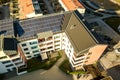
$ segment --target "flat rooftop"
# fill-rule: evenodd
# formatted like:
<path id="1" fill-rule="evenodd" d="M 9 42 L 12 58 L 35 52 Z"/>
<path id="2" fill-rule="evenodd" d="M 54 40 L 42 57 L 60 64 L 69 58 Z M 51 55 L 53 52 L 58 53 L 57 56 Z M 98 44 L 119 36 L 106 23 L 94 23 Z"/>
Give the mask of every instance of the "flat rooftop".
<path id="1" fill-rule="evenodd" d="M 3 19 L 5 20 L 0 20 L 0 35 L 4 34 L 5 36 L 10 35 L 14 35 L 13 24 L 13 20 L 11 19 Z"/>
<path id="2" fill-rule="evenodd" d="M 71 11 L 73 12 L 68 12 L 64 13 L 54 14 L 46 16 L 39 17 L 35 18 L 28 19 L 19 21 L 14 23 L 15 31 L 18 35 L 20 40 L 24 40 L 33 38 L 37 38 L 37 34 L 44 33 L 42 32 L 52 31 L 53 33 L 53 34 L 57 32 L 61 32 L 65 31 L 68 36 L 68 37 L 74 48 L 76 53 L 80 52 L 81 51 L 89 48 L 96 45 L 98 42 L 99 44 L 99 42 L 91 31 L 90 25 L 87 23 L 85 19 L 83 19 L 83 18 L 78 11 L 73 11 L 75 12 Z"/>
<path id="3" fill-rule="evenodd" d="M 36 34 L 36 37 L 38 33 L 49 31 L 57 32 L 61 31 L 62 28 L 61 27 L 62 22 L 63 18 L 63 14 L 56 14 L 54 15 L 49 16 L 45 16 L 34 18 L 29 19 L 18 21 L 20 22 L 15 22 L 14 25 L 16 34 L 18 34 L 20 40 L 21 39 L 22 40 L 23 38 L 23 40 L 27 38 L 31 38 L 29 37 L 34 38 Z"/>
<path id="4" fill-rule="evenodd" d="M 79 18 L 75 12 L 71 15 L 71 17 L 69 21 L 65 31 L 68 37 L 74 48 L 76 53 L 77 53 L 81 51 L 89 48 L 96 45 L 98 43 L 94 36 L 93 35 L 88 29 L 86 25 L 82 22 L 84 22 L 84 19 L 83 21 L 80 19 Z"/>

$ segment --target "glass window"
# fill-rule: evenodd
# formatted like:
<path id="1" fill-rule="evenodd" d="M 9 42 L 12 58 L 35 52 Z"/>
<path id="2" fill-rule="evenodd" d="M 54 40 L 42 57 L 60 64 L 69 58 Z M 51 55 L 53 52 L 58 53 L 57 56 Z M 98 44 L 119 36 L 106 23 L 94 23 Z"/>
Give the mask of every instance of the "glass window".
<path id="1" fill-rule="evenodd" d="M 28 48 L 25 48 L 24 51 L 28 50 Z"/>
<path id="2" fill-rule="evenodd" d="M 35 40 L 34 42 L 30 42 L 30 45 L 37 44 L 37 42 Z"/>
<path id="3" fill-rule="evenodd" d="M 31 52 L 36 53 L 40 51 L 38 50 L 36 50 Z"/>
<path id="4" fill-rule="evenodd" d="M 4 61 L 1 63 L 6 64 L 4 63 L 9 63 L 11 61 Z"/>
<path id="5" fill-rule="evenodd" d="M 31 58 L 31 56 L 27 56 L 27 58 Z"/>
<path id="6" fill-rule="evenodd" d="M 22 43 L 22 47 L 26 46 L 25 42 L 23 45 Z"/>
<path id="7" fill-rule="evenodd" d="M 10 67 L 14 65 L 12 64 L 8 64 L 10 65 L 6 65 L 6 67 Z"/>
<path id="8" fill-rule="evenodd" d="M 37 48 L 37 46 L 33 46 L 33 47 L 30 48 L 33 49 Z"/>
<path id="9" fill-rule="evenodd" d="M 26 52 L 26 54 L 30 54 L 30 52 Z"/>
<path id="10" fill-rule="evenodd" d="M 2 56 L 4 57 L 0 57 L 0 59 L 4 59 L 8 57 L 6 56 Z"/>

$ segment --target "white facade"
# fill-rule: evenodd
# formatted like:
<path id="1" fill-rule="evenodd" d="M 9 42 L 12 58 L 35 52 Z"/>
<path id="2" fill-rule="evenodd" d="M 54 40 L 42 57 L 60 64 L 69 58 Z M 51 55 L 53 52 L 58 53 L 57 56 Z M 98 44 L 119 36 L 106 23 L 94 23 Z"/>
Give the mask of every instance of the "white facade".
<path id="1" fill-rule="evenodd" d="M 19 44 L 27 60 L 28 59 L 32 59 L 30 58 L 36 57 L 40 55 L 40 49 L 38 44 L 38 40 L 37 39 L 33 39 L 33 40 L 24 41 L 20 43 Z"/>
<path id="2" fill-rule="evenodd" d="M 1 53 L 0 58 L 0 73 L 4 73 L 15 70 L 19 67 L 25 65 L 24 61 L 21 59 L 23 58 L 19 56 L 21 55 L 17 54 L 13 56 L 10 56 L 6 55 L 6 53 L 2 51 L 0 51 L 0 55 Z"/>

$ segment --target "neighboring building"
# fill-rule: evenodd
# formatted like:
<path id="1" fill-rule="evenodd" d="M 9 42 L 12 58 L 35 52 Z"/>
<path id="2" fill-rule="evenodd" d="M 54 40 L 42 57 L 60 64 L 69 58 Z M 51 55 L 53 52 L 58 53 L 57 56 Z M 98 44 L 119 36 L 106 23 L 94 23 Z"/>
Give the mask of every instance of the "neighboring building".
<path id="1" fill-rule="evenodd" d="M 119 75 L 120 71 L 120 41 L 119 43 L 115 45 L 113 51 L 107 52 L 107 54 L 102 57 L 99 62 L 101 67 L 104 69 L 100 71 L 106 71 L 107 75 L 112 77 L 113 79 L 114 80 L 119 80 L 120 78 L 120 73 Z M 100 69 L 101 69 L 101 68 L 100 67 Z"/>
<path id="2" fill-rule="evenodd" d="M 38 0 L 25 0 L 27 1 L 22 0 L 18 0 L 19 6 L 19 10 L 20 8 L 19 13 L 19 18 L 22 19 L 30 18 L 35 17 L 42 16 L 43 14 L 39 5 Z"/>
<path id="3" fill-rule="evenodd" d="M 7 37 L 3 38 L 5 37 L 1 35 L 0 38 L 0 73 L 5 73 L 11 71 L 16 70 L 20 67 L 25 65 L 25 62 L 23 61 L 23 57 L 21 56 L 17 50 L 17 40 L 14 38 L 8 38 L 10 37 L 5 38 Z"/>
<path id="4" fill-rule="evenodd" d="M 19 21 L 15 21 L 14 24 L 14 34 L 18 41 L 19 41 L 18 46 L 18 51 L 21 56 L 23 60 L 23 62 L 26 62 L 27 59 L 31 59 L 31 58 L 40 56 L 42 60 L 43 60 L 47 59 L 49 54 L 53 54 L 51 53 L 58 50 L 65 50 L 65 52 L 73 69 L 77 70 L 82 68 L 85 65 L 87 65 L 95 63 L 100 57 L 104 51 L 107 47 L 107 45 L 102 43 L 101 42 L 97 34 L 92 30 L 90 26 L 86 21 L 81 15 L 78 11 L 70 11 L 68 12 L 62 13 L 58 13 L 44 16 L 35 18 L 27 19 Z"/>
<path id="5" fill-rule="evenodd" d="M 59 2 L 66 12 L 67 11 L 76 10 L 77 9 L 83 16 L 85 12 L 85 7 L 78 1 L 80 0 L 59 0 Z"/>

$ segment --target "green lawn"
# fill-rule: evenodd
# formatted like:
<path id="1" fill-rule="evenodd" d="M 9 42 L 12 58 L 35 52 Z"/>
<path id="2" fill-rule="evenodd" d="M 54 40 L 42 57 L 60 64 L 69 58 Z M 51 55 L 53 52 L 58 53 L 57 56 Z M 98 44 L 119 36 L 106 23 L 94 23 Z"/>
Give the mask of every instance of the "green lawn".
<path id="1" fill-rule="evenodd" d="M 118 27 L 120 24 L 120 17 L 111 17 L 109 18 L 103 19 L 105 22 L 106 23 L 119 34 L 120 34 L 119 30 L 118 32 Z"/>

